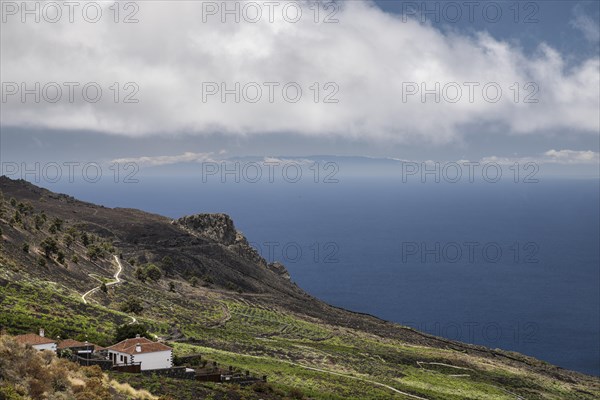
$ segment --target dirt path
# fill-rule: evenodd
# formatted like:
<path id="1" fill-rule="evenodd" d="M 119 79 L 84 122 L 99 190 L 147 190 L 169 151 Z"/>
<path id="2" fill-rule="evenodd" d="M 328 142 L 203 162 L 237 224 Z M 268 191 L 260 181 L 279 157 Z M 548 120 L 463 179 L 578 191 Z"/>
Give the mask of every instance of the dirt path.
<path id="1" fill-rule="evenodd" d="M 117 272 L 113 275 L 114 281 L 106 283 L 107 287 L 121 283 L 120 275 L 123 269 L 123 267 L 119 259 L 116 255 L 112 255 L 118 266 Z M 86 297 L 90 295 L 96 291 L 100 289 L 101 285 L 90 290 L 82 295 L 81 297 L 85 305 L 88 303 Z M 132 316 L 128 316 L 131 320 L 130 324 L 133 324 L 137 323 L 137 319 Z"/>
<path id="2" fill-rule="evenodd" d="M 118 270 L 114 275 L 114 281 L 106 283 L 106 286 L 109 286 L 121 283 L 121 280 L 119 276 L 121 273 L 123 268 L 120 262 L 120 261 L 116 255 L 113 256 L 118 266 Z M 86 297 L 91 294 L 100 289 L 101 285 L 90 290 L 81 296 L 84 303 L 87 304 L 87 302 Z"/>

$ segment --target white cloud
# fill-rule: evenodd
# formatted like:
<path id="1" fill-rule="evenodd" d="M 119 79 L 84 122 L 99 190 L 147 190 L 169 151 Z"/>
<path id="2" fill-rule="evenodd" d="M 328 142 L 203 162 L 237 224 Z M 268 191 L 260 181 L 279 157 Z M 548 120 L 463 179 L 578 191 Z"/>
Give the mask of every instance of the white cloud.
<path id="1" fill-rule="evenodd" d="M 98 82 L 103 90 L 103 99 L 93 105 L 80 100 L 81 92 L 78 87 L 75 103 L 34 103 L 31 95 L 25 104 L 12 95 L 3 105 L 3 126 L 34 126 L 58 129 L 86 129 L 140 137 L 152 133 L 175 134 L 209 134 L 220 132 L 236 135 L 290 132 L 311 136 L 323 135 L 399 142 L 416 139 L 428 142 L 443 143 L 459 139 L 464 129 L 474 125 L 516 134 L 542 133 L 563 130 L 573 134 L 597 134 L 600 129 L 599 107 L 600 60 L 594 57 L 568 70 L 562 55 L 543 43 L 535 55 L 524 54 L 521 49 L 483 33 L 470 37 L 456 33 L 444 34 L 432 27 L 386 13 L 368 2 L 348 1 L 336 16 L 341 23 L 315 25 L 312 12 L 306 6 L 300 23 L 289 23 L 281 18 L 281 7 L 276 9 L 276 21 L 270 24 L 266 15 L 257 23 L 222 23 L 217 15 L 202 23 L 202 2 L 178 1 L 139 2 L 138 24 L 113 24 L 111 10 L 104 7 L 101 23 L 86 23 L 77 12 L 75 24 L 62 19 L 59 23 L 21 23 L 19 16 L 10 16 L 2 26 L 2 82 L 42 82 Z M 269 103 L 267 88 L 263 86 L 263 100 L 254 104 L 233 102 L 233 95 L 223 104 L 216 95 L 204 104 L 202 94 L 203 82 L 226 82 L 230 89 L 237 82 L 279 82 L 274 103 Z M 459 83 L 463 91 L 463 98 L 456 103 L 427 101 L 424 105 L 418 96 L 411 96 L 403 103 L 403 85 L 407 82 L 425 82 L 428 88 L 453 82 Z M 110 86 L 115 82 L 121 82 L 120 98 L 131 91 L 121 87 L 128 81 L 139 85 L 138 104 L 115 104 Z M 328 81 L 339 85 L 338 104 L 315 103 L 310 86 L 321 82 L 320 99 L 334 89 L 321 87 Z M 304 91 L 299 103 L 285 102 L 281 95 L 281 87 L 287 82 L 297 82 Z M 502 98 L 495 104 L 483 100 L 481 88 L 487 82 L 496 82 L 503 90 Z M 536 87 L 523 87 L 528 82 L 535 82 L 539 88 L 538 104 L 527 104 L 521 100 Z M 464 82 L 479 82 L 472 104 Z M 516 82 L 520 83 L 519 102 L 515 102 L 510 87 Z M 121 18 L 129 13 L 121 10 Z"/>
<path id="2" fill-rule="evenodd" d="M 543 154 L 549 158 L 549 162 L 553 162 L 561 164 L 598 164 L 600 159 L 598 152 L 588 151 L 558 150 L 550 150 Z"/>
<path id="3" fill-rule="evenodd" d="M 538 164 L 584 165 L 600 165 L 600 153 L 592 151 L 558 150 L 553 149 L 546 152 L 541 155 L 525 157 L 504 157 L 492 156 L 481 158 L 481 163 L 490 163 L 494 162 L 503 165 L 511 165 L 515 163 L 523 164 L 531 162 Z"/>
<path id="4" fill-rule="evenodd" d="M 314 164 L 314 161 L 309 159 L 303 158 L 289 158 L 269 157 L 263 157 L 262 162 L 264 163 L 278 165 L 284 165 L 290 163 L 310 165 Z"/>
<path id="5" fill-rule="evenodd" d="M 587 15 L 580 5 L 576 5 L 573 10 L 574 15 L 570 22 L 571 26 L 581 31 L 586 39 L 591 42 L 598 44 L 600 41 L 600 28 L 597 22 L 593 19 Z"/>
<path id="6" fill-rule="evenodd" d="M 194 162 L 212 162 L 216 161 L 212 157 L 214 153 L 200 153 L 186 152 L 182 154 L 170 156 L 165 155 L 159 156 L 147 156 L 124 158 L 112 160 L 111 163 L 118 163 L 122 164 L 129 163 L 134 163 L 139 165 L 156 166 L 161 166 L 179 163 Z"/>
<path id="7" fill-rule="evenodd" d="M 239 159 L 235 158 L 228 159 L 222 157 L 227 154 L 227 150 L 221 150 L 216 154 L 212 152 L 206 153 L 200 153 L 186 152 L 182 154 L 174 155 L 143 156 L 122 158 L 111 160 L 109 164 L 117 163 L 122 164 L 129 163 L 133 163 L 144 166 L 162 166 L 183 163 L 218 163 L 233 164 L 240 163 Z M 281 165 L 290 163 L 301 164 L 314 164 L 314 161 L 304 158 L 287 158 L 264 156 L 266 157 L 257 158 L 254 162 L 277 165 Z"/>

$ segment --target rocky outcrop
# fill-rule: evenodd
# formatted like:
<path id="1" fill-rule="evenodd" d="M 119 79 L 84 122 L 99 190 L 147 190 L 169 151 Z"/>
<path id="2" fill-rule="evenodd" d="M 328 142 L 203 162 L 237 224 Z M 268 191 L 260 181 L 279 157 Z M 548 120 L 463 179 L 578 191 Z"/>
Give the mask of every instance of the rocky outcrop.
<path id="1" fill-rule="evenodd" d="M 291 278 L 289 273 L 283 264 L 282 264 L 278 262 L 276 262 L 268 264 L 268 268 L 285 279 L 290 280 Z"/>
<path id="2" fill-rule="evenodd" d="M 179 226 L 194 236 L 205 238 L 218 243 L 226 247 L 246 260 L 256 263 L 263 267 L 267 267 L 267 261 L 259 254 L 257 250 L 250 246 L 246 238 L 241 232 L 237 231 L 231 218 L 226 214 L 219 213 L 217 214 L 199 214 L 183 217 L 172 222 Z"/>
<path id="3" fill-rule="evenodd" d="M 198 215 L 186 216 L 174 221 L 175 224 L 180 226 L 195 236 L 201 236 L 208 239 L 227 246 L 235 244 L 239 236 L 237 231 L 234 226 L 232 219 L 227 214 L 196 214 Z"/>

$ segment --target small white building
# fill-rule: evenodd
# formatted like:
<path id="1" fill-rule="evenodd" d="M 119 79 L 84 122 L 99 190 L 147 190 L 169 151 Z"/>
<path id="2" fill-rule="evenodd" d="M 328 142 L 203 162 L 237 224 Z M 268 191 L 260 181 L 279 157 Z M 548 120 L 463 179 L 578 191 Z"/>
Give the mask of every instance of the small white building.
<path id="1" fill-rule="evenodd" d="M 109 359 L 116 365 L 127 365 L 139 363 L 141 371 L 148 370 L 163 369 L 172 367 L 173 354 L 172 353 L 173 349 L 167 345 L 149 340 L 149 339 L 137 336 L 139 337 L 127 339 L 107 348 Z"/>
<path id="2" fill-rule="evenodd" d="M 56 353 L 57 349 L 57 342 L 54 340 L 45 337 L 44 329 L 40 329 L 39 334 L 33 334 L 33 333 L 15 336 L 15 341 L 21 344 L 28 345 L 38 350 L 48 350 L 52 351 Z"/>

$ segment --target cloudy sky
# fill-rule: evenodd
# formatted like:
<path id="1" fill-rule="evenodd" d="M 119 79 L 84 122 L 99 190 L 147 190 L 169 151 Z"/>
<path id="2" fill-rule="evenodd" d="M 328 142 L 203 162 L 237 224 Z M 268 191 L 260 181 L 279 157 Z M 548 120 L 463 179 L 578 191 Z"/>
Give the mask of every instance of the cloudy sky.
<path id="1" fill-rule="evenodd" d="M 193 154 L 226 156 L 339 154 L 429 160 L 489 159 L 506 160 L 535 159 L 550 163 L 581 164 L 597 170 L 600 126 L 599 1 L 504 2 L 500 1 L 458 2 L 349 1 L 345 2 L 232 2 L 150 1 L 126 2 L 75 2 L 71 8 L 57 2 L 17 2 L 1 0 L 1 62 L 2 99 L 0 151 L 1 161 L 98 160 L 127 159 L 193 161 Z"/>

